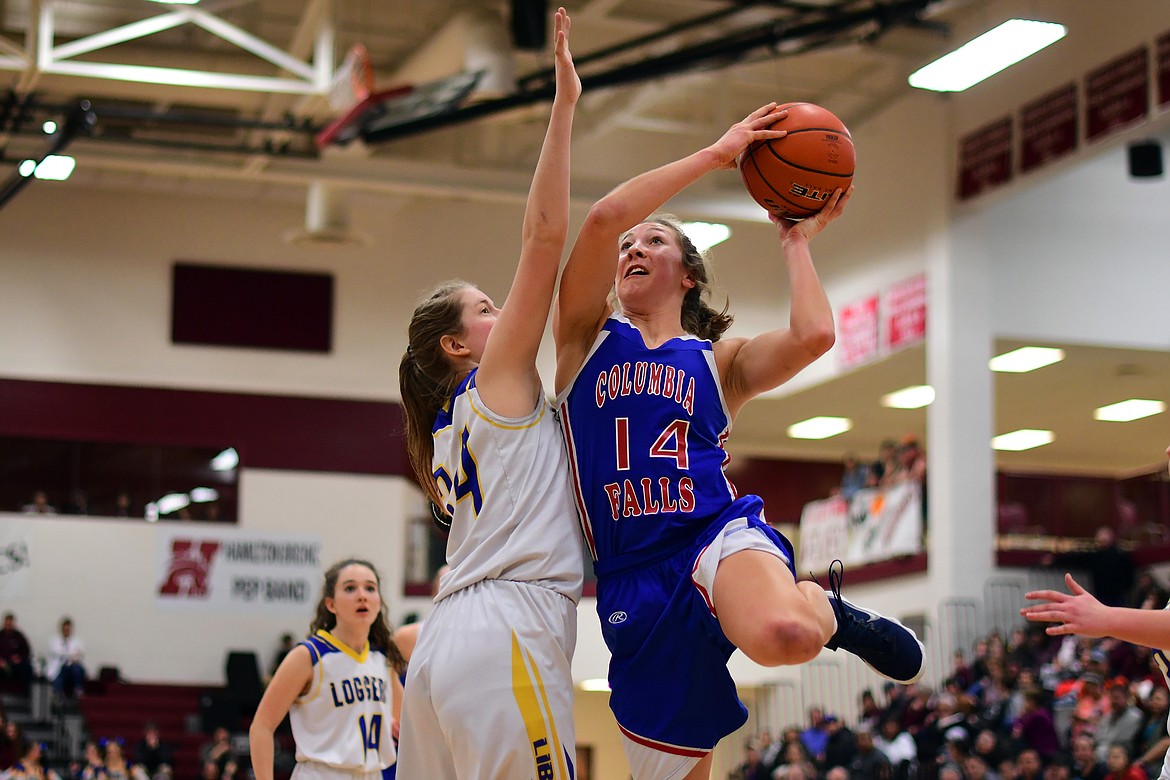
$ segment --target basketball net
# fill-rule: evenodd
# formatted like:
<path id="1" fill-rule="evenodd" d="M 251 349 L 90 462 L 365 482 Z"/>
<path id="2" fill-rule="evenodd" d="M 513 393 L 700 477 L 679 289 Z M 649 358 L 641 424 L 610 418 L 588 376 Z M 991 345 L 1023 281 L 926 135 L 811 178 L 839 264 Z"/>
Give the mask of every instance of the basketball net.
<path id="1" fill-rule="evenodd" d="M 344 60 L 334 74 L 327 96 L 330 107 L 335 111 L 345 110 L 362 101 L 371 95 L 374 89 L 374 73 L 366 48 L 358 42 L 351 47 Z"/>

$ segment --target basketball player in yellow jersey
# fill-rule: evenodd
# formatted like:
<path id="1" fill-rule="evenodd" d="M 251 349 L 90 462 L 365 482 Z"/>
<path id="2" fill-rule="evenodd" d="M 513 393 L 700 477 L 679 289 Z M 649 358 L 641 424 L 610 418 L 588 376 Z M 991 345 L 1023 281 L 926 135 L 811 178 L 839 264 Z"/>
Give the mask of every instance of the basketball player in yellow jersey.
<path id="1" fill-rule="evenodd" d="M 581 87 L 568 48 L 569 18 L 562 7 L 555 15 L 555 100 L 525 209 L 519 263 L 502 310 L 474 286 L 461 282 L 440 286 L 412 315 L 400 378 L 410 460 L 429 498 L 451 518 L 446 572 L 412 653 L 404 689 L 397 778 L 403 780 L 572 780 L 575 748 L 571 659 L 576 637 L 576 605 L 581 593 L 584 563 L 563 438 L 536 368 L 536 358 L 551 306 L 568 227 L 570 130 Z"/>
<path id="2" fill-rule="evenodd" d="M 250 729 L 251 760 L 256 780 L 273 780 L 274 732 L 287 713 L 290 719 L 297 751 L 293 780 L 380 780 L 382 770 L 395 763 L 392 703 L 400 688 L 397 672 L 406 664 L 392 640 L 375 568 L 365 560 L 347 559 L 333 565 L 327 572 L 309 637 L 294 647 L 279 666 L 260 703 Z"/>

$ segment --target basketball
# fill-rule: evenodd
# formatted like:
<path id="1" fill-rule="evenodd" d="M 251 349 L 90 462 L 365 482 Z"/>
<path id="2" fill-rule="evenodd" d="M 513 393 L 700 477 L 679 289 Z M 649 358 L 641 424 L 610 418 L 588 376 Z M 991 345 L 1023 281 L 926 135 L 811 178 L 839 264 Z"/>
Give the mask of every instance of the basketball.
<path id="1" fill-rule="evenodd" d="M 778 106 L 788 111 L 788 116 L 773 127 L 787 130 L 786 137 L 753 142 L 741 156 L 739 167 L 746 189 L 755 201 L 771 213 L 791 219 L 807 217 L 819 211 L 837 188 L 844 190 L 850 186 L 855 171 L 855 151 L 848 129 L 834 114 L 822 107 L 811 103 L 795 102 Z"/>

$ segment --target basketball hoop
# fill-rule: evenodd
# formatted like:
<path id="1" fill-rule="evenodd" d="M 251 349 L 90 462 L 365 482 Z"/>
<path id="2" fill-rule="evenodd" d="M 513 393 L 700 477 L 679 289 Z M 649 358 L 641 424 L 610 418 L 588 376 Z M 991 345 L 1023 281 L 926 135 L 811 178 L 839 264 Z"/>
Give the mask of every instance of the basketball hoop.
<path id="1" fill-rule="evenodd" d="M 332 109 L 336 111 L 345 110 L 369 97 L 374 92 L 374 74 L 367 50 L 360 42 L 351 47 L 344 60 L 334 74 L 328 93 L 328 101 Z"/>

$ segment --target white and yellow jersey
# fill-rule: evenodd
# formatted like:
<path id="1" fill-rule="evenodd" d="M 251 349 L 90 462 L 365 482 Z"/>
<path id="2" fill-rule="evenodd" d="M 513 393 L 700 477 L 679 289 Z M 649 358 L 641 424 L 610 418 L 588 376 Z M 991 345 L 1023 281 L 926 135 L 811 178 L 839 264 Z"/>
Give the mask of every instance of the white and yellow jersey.
<path id="1" fill-rule="evenodd" d="M 313 674 L 308 691 L 295 700 L 289 712 L 298 762 L 315 762 L 336 768 L 376 773 L 394 763 L 396 755 L 391 733 L 392 703 L 391 672 L 383 652 L 370 649 L 368 643 L 360 652 L 354 651 L 327 631 L 319 630 L 301 643 L 310 650 Z"/>
<path id="2" fill-rule="evenodd" d="M 451 523 L 446 559 L 452 570 L 441 580 L 436 602 L 477 582 L 496 579 L 538 584 L 579 602 L 583 580 L 583 550 L 562 434 L 551 404 L 543 398 L 531 414 L 519 419 L 504 418 L 488 410 L 479 397 L 473 369 L 459 386 L 446 407 L 439 413 L 433 430 L 434 444 L 433 471 Z"/>

